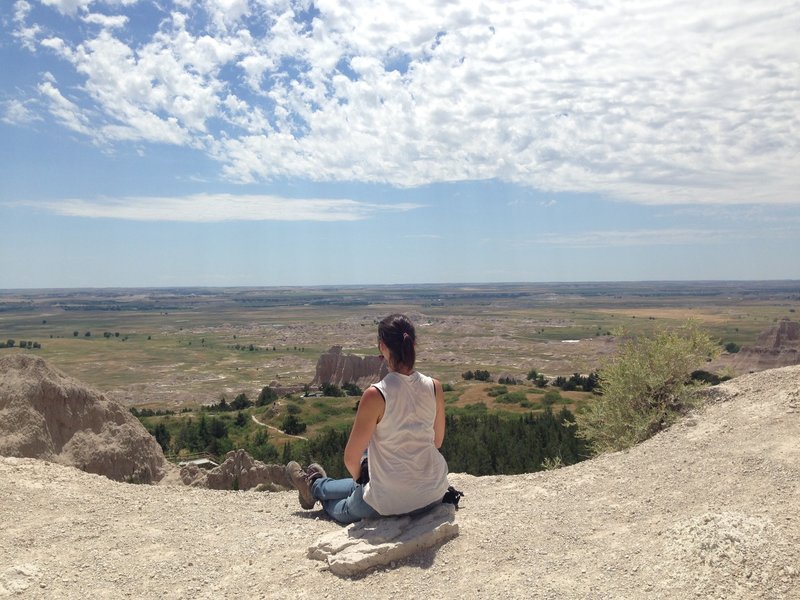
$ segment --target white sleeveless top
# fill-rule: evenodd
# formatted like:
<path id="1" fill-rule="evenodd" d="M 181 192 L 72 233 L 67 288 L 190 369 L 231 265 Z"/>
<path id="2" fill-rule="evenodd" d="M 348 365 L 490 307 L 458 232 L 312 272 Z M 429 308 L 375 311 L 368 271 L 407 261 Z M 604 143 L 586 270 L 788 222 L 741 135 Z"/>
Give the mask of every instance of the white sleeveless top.
<path id="1" fill-rule="evenodd" d="M 368 447 L 370 481 L 365 485 L 363 499 L 382 515 L 398 515 L 407 513 L 441 500 L 448 488 L 446 460 L 434 445 L 434 423 L 436 412 L 436 401 L 433 379 L 417 372 L 407 375 L 391 371 L 375 386 L 382 394 L 385 400 L 385 411 L 373 434 Z"/>

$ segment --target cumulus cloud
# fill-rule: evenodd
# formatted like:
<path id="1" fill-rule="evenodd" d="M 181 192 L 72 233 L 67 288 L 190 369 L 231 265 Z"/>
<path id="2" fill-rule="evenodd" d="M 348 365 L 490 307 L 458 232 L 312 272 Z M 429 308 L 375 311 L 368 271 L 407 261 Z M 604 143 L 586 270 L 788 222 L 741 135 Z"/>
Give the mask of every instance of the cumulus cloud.
<path id="1" fill-rule="evenodd" d="M 645 4 L 611 0 L 601 3 L 514 0 L 479 4 L 467 1 L 400 3 L 387 0 L 204 0 L 199 3 L 173 2 L 170 13 L 144 31 L 123 20 L 129 0 L 40 0 L 61 14 L 47 22 L 63 45 L 44 42 L 82 82 L 80 101 L 86 134 L 106 144 L 130 140 L 198 147 L 219 161 L 225 178 L 245 183 L 282 177 L 379 182 L 411 187 L 441 181 L 499 179 L 546 191 L 598 192 L 609 197 L 650 204 L 800 203 L 800 56 L 796 50 L 800 16 L 794 1 L 699 3 L 682 0 L 658 0 Z M 18 0 L 17 41 L 30 47 L 38 35 L 31 11 Z M 76 15 L 103 28 L 80 38 L 69 25 Z"/>
<path id="2" fill-rule="evenodd" d="M 164 221 L 201 223 L 231 221 L 354 221 L 363 220 L 380 213 L 391 212 L 404 212 L 420 208 L 420 205 L 410 203 L 380 204 L 344 199 L 289 199 L 273 196 L 261 195 L 200 194 L 184 197 L 131 197 L 97 200 L 67 199 L 56 202 L 33 203 L 17 202 L 63 216 L 141 221 Z"/>

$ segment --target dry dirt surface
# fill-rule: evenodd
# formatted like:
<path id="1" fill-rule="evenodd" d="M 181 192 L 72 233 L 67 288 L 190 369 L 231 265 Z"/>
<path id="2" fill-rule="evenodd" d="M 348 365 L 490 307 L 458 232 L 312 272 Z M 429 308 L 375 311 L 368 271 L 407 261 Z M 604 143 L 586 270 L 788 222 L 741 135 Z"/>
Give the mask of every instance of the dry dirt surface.
<path id="1" fill-rule="evenodd" d="M 482 477 L 453 474 L 450 482 L 465 493 L 457 519 L 461 535 L 442 546 L 356 579 L 339 578 L 305 555 L 309 546 L 322 535 L 339 528 L 317 511 L 300 511 L 295 493 L 226 492 L 182 487 L 123 484 L 60 465 L 32 459 L 0 458 L 0 596 L 76 599 L 101 598 L 480 598 L 680 599 L 685 598 L 800 599 L 800 380 L 800 366 L 745 375 L 716 388 L 709 405 L 639 447 L 558 470 L 527 475 Z"/>

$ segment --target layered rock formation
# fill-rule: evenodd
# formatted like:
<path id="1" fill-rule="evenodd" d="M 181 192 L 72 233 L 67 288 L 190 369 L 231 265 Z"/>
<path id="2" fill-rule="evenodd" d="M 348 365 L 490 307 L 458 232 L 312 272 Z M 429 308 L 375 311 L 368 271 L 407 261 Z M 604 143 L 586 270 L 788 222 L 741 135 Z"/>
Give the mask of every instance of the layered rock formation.
<path id="1" fill-rule="evenodd" d="M 743 347 L 737 354 L 733 361 L 734 367 L 738 370 L 746 370 L 755 371 L 800 364 L 800 323 L 787 319 L 783 319 L 760 335 L 754 345 Z"/>
<path id="2" fill-rule="evenodd" d="M 184 484 L 196 487 L 204 487 L 220 490 L 247 490 L 262 486 L 276 486 L 287 489 L 292 489 L 292 485 L 285 473 L 284 465 L 266 464 L 256 460 L 243 449 L 228 452 L 223 463 L 210 471 L 205 471 L 194 465 L 187 465 L 181 468 L 180 475 Z"/>
<path id="3" fill-rule="evenodd" d="M 388 373 L 388 369 L 381 356 L 377 355 L 364 357 L 350 354 L 343 354 L 341 346 L 333 346 L 329 351 L 321 355 L 317 362 L 315 376 L 311 385 L 333 384 L 339 386 L 349 383 L 353 383 L 363 388 L 379 381 Z"/>
<path id="4" fill-rule="evenodd" d="M 164 476 L 167 464 L 160 446 L 141 424 L 126 408 L 49 366 L 43 359 L 25 354 L 0 357 L 0 455 L 43 459 L 75 467 L 87 472 L 103 475 L 113 480 L 146 483 L 158 481 Z"/>

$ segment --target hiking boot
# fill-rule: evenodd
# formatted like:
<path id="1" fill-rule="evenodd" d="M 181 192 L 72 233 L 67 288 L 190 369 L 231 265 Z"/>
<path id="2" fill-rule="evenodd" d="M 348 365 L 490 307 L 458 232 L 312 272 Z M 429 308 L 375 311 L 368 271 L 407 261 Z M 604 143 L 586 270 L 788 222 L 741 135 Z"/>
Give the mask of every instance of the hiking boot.
<path id="1" fill-rule="evenodd" d="M 325 470 L 317 463 L 311 463 L 306 467 L 305 471 L 307 475 L 307 478 L 309 485 L 312 485 L 317 479 L 327 477 Z"/>
<path id="2" fill-rule="evenodd" d="M 291 461 L 286 465 L 285 470 L 287 477 L 298 491 L 298 496 L 301 507 L 305 509 L 312 509 L 316 503 L 316 499 L 311 495 L 311 487 L 306 473 L 296 461 Z"/>

